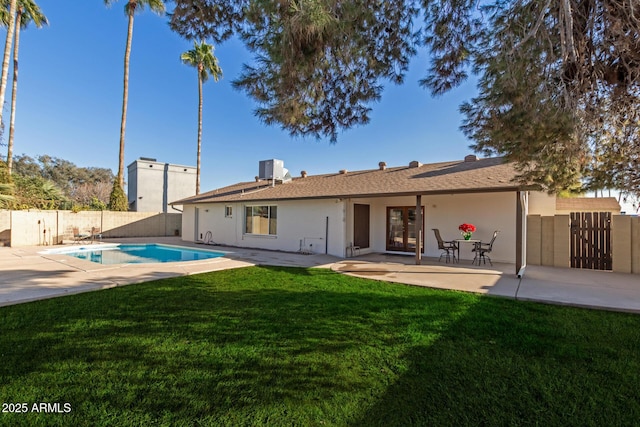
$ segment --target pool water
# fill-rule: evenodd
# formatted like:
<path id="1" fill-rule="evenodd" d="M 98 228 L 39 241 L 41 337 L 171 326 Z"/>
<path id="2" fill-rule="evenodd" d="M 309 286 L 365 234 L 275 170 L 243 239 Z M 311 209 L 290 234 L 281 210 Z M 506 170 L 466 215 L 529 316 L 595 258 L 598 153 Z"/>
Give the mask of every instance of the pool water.
<path id="1" fill-rule="evenodd" d="M 62 254 L 72 256 L 76 258 L 107 265 L 116 264 L 149 263 L 157 263 L 200 260 L 220 257 L 224 256 L 224 253 L 206 250 L 193 249 L 184 247 L 155 244 L 120 244 L 116 245 L 103 247 L 83 247 L 78 250 L 71 251 L 55 252 Z"/>

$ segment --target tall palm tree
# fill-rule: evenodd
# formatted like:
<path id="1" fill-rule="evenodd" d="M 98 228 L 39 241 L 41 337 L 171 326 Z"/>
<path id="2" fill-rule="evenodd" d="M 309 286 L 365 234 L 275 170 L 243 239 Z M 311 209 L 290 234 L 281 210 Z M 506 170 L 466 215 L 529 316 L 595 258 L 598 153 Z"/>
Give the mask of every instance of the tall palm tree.
<path id="1" fill-rule="evenodd" d="M 8 4 L 8 8 L 3 12 L 3 15 L 8 12 L 7 21 L 7 34 L 6 38 L 2 68 L 0 79 L 0 124 L 2 123 L 3 113 L 3 109 L 6 93 L 6 89 L 8 76 L 9 64 L 15 28 L 15 19 L 18 0 L 7 0 Z"/>
<path id="2" fill-rule="evenodd" d="M 218 61 L 214 54 L 214 47 L 201 40 L 200 44 L 194 41 L 194 48 L 182 54 L 181 59 L 183 63 L 197 68 L 198 78 L 198 91 L 199 95 L 198 112 L 197 154 L 196 190 L 196 194 L 200 194 L 201 153 L 202 129 L 202 112 L 203 98 L 202 89 L 203 83 L 207 81 L 210 76 L 217 82 L 222 76 L 222 70 L 219 66 Z"/>
<path id="3" fill-rule="evenodd" d="M 18 72 L 18 59 L 20 36 L 20 31 L 28 26 L 32 22 L 39 28 L 48 23 L 47 19 L 38 6 L 33 0 L 18 0 L 17 12 L 15 19 L 15 27 L 14 46 L 13 59 L 14 63 L 13 72 L 12 95 L 8 143 L 7 166 L 9 175 L 12 171 L 12 157 L 14 141 L 14 134 L 15 114 L 17 94 Z"/>
<path id="4" fill-rule="evenodd" d="M 117 179 L 122 190 L 124 190 L 124 152 L 125 136 L 126 120 L 128 97 L 129 61 L 131 50 L 131 46 L 133 31 L 134 13 L 143 11 L 147 6 L 152 11 L 160 15 L 165 12 L 165 6 L 163 0 L 128 0 L 124 8 L 125 13 L 128 17 L 128 29 L 124 61 L 124 79 L 123 98 L 120 137 L 119 156 L 119 165 Z M 105 5 L 110 6 L 118 0 L 104 0 Z"/>

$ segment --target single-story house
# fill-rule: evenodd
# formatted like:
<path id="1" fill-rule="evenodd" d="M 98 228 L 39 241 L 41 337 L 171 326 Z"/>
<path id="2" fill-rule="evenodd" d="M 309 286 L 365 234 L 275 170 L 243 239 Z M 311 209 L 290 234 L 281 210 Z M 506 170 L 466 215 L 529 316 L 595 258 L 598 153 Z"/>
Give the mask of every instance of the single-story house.
<path id="1" fill-rule="evenodd" d="M 621 213 L 621 206 L 615 197 L 573 197 L 571 198 L 557 198 L 556 203 L 556 214 L 569 214 L 573 212 L 609 212 L 617 215 Z"/>
<path id="2" fill-rule="evenodd" d="M 444 240 L 461 239 L 459 224 L 472 223 L 477 229 L 472 238 L 488 242 L 496 229 L 500 231 L 491 255 L 493 261 L 516 264 L 516 273 L 525 265 L 526 214 L 554 215 L 556 205 L 555 197 L 534 191 L 514 181 L 516 169 L 502 158 L 478 158 L 471 154 L 463 160 L 426 164 L 414 161 L 405 166 L 389 167 L 381 161 L 376 169 L 355 171 L 341 170 L 332 174 L 309 175 L 304 171 L 292 179 L 280 160 L 261 161 L 259 167 L 260 173 L 254 181 L 235 184 L 173 202 L 184 205 L 182 220 L 182 238 L 187 241 L 295 252 L 325 253 L 340 257 L 352 256 L 352 247 L 359 247 L 360 254 L 385 252 L 414 255 L 418 264 L 422 256 L 437 257 L 440 253 L 433 229 L 439 229 Z M 462 244 L 460 251 L 461 260 L 473 260 L 472 245 Z"/>

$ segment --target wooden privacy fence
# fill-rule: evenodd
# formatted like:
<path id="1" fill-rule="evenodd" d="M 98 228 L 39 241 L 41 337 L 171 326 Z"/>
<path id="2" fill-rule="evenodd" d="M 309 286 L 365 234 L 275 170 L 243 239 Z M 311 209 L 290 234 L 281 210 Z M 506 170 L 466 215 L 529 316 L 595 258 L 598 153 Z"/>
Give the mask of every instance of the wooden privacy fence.
<path id="1" fill-rule="evenodd" d="M 578 268 L 602 270 L 612 270 L 611 219 L 612 216 L 610 212 L 572 212 L 570 215 L 570 262 L 572 268 Z"/>

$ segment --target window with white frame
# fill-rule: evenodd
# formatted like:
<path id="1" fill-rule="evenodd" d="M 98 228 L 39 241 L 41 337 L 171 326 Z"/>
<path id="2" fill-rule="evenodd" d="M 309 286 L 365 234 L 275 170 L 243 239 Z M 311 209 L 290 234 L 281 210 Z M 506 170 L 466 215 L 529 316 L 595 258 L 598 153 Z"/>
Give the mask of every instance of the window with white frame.
<path id="1" fill-rule="evenodd" d="M 245 234 L 270 235 L 277 235 L 277 206 L 262 205 L 260 206 L 245 206 Z"/>
<path id="2" fill-rule="evenodd" d="M 233 207 L 228 205 L 226 206 L 225 207 L 225 217 L 230 218 L 233 216 Z"/>

